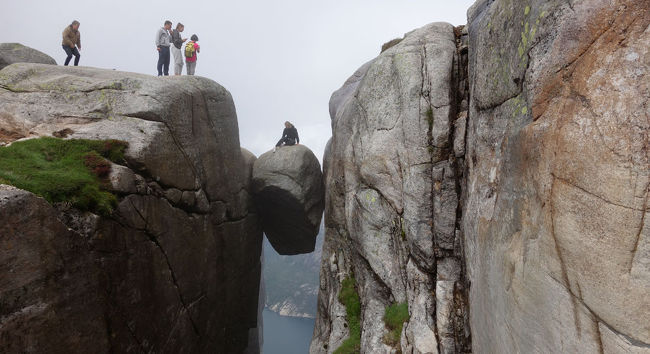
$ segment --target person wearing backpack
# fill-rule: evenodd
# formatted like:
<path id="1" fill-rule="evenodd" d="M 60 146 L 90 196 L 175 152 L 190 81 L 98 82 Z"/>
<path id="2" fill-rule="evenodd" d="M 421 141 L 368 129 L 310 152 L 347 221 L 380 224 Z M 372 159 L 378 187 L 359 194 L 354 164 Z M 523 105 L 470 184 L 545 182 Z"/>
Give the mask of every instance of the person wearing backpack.
<path id="1" fill-rule="evenodd" d="M 185 46 L 185 55 L 187 67 L 187 75 L 194 75 L 196 66 L 197 55 L 200 51 L 200 47 L 198 43 L 195 43 L 199 40 L 197 35 L 193 34 L 190 39 L 190 40 Z"/>
<path id="2" fill-rule="evenodd" d="M 67 57 L 65 61 L 64 66 L 68 66 L 69 63 L 73 55 L 75 56 L 74 66 L 78 66 L 80 55 L 79 50 L 81 50 L 80 37 L 80 33 L 78 29 L 80 25 L 80 22 L 75 20 L 68 26 L 64 30 L 62 34 L 63 38 L 62 45 L 63 50 L 66 52 Z"/>
<path id="3" fill-rule="evenodd" d="M 284 123 L 285 127 L 281 138 L 276 145 L 273 151 L 274 152 L 280 147 L 284 145 L 287 146 L 299 145 L 299 138 L 297 130 L 293 124 L 287 121 Z"/>
<path id="4" fill-rule="evenodd" d="M 157 66 L 158 76 L 163 76 L 161 75 L 169 76 L 170 52 L 170 48 L 171 36 L 169 32 L 172 25 L 172 21 L 166 20 L 164 26 L 157 31 L 156 38 L 156 45 L 159 56 Z"/>
<path id="5" fill-rule="evenodd" d="M 188 40 L 186 38 L 182 38 L 180 33 L 184 31 L 184 25 L 179 22 L 176 27 L 176 29 L 172 31 L 172 42 L 173 46 L 171 48 L 174 59 L 174 75 L 181 75 L 183 66 L 184 65 L 183 60 L 183 55 L 181 52 L 181 48 L 183 47 L 183 43 Z"/>

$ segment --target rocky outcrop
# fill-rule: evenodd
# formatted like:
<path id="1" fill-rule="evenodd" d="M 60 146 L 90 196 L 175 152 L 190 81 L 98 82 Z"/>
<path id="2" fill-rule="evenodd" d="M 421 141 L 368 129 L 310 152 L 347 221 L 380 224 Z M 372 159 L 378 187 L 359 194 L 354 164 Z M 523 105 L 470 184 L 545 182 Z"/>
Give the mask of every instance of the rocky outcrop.
<path id="1" fill-rule="evenodd" d="M 276 151 L 270 151 L 262 155 L 255 161 L 253 169 L 253 190 L 256 206 L 260 213 L 265 234 L 277 252 L 282 255 L 292 255 L 313 252 L 316 239 L 318 233 L 324 206 L 324 194 L 321 167 L 319 162 L 311 150 L 303 145 L 281 147 Z"/>
<path id="2" fill-rule="evenodd" d="M 465 55 L 463 30 L 444 23 L 435 23 L 407 34 L 404 39 L 386 50 L 377 58 L 361 67 L 332 97 L 330 104 L 333 134 L 324 157 L 326 187 L 325 242 L 323 247 L 318 312 L 310 353 L 330 353 L 337 349 L 349 334 L 345 307 L 337 299 L 343 280 L 353 274 L 361 301 L 361 353 L 390 353 L 398 349 L 405 353 L 463 352 L 469 349 L 465 288 L 459 221 L 460 182 L 462 178 L 463 143 L 453 140 L 464 140 L 461 127 L 466 116 L 459 111 L 466 104 L 463 62 Z M 388 330 L 383 320 L 384 311 L 391 303 L 408 303 L 410 317 L 403 330 L 400 343 L 395 344 L 386 339 Z"/>
<path id="3" fill-rule="evenodd" d="M 239 145 L 237 120 L 231 96 L 224 88 L 210 80 L 198 77 L 157 77 L 90 68 L 67 68 L 36 64 L 13 64 L 0 71 L 0 138 L 5 144 L 22 137 L 55 136 L 68 138 L 117 139 L 129 142 L 124 165 L 113 165 L 108 187 L 118 196 L 118 205 L 112 215 L 103 217 L 75 210 L 64 204 L 53 206 L 27 192 L 3 186 L 0 190 L 0 259 L 3 277 L 0 283 L 0 352 L 78 352 L 225 352 L 258 352 L 257 334 L 258 296 L 262 232 L 250 198 L 251 161 L 243 158 Z"/>
<path id="4" fill-rule="evenodd" d="M 474 353 L 543 352 L 645 353 L 650 351 L 650 230 L 648 226 L 650 170 L 649 143 L 650 122 L 648 117 L 650 45 L 650 3 L 646 1 L 520 1 L 478 1 L 469 12 L 471 105 L 467 129 L 468 181 L 464 220 L 468 276 L 471 283 L 470 303 Z"/>
<path id="5" fill-rule="evenodd" d="M 55 65 L 57 64 L 53 58 L 37 50 L 18 43 L 0 43 L 0 70 L 9 65 L 15 63 L 35 63 Z"/>
<path id="6" fill-rule="evenodd" d="M 387 346 L 382 316 L 388 303 L 407 302 L 410 318 L 402 331 L 399 346 L 404 353 L 534 353 L 595 352 L 606 353 L 649 352 L 650 229 L 647 225 L 650 178 L 648 88 L 650 3 L 641 1 L 536 1 L 480 0 L 468 11 L 468 31 L 442 24 L 432 24 L 411 33 L 364 66 L 333 95 L 330 108 L 334 133 L 325 155 L 326 205 L 326 240 L 323 250 L 318 314 L 311 353 L 333 352 L 349 334 L 345 308 L 337 297 L 343 280 L 353 273 L 361 303 L 361 353 L 379 353 L 397 350 Z"/>

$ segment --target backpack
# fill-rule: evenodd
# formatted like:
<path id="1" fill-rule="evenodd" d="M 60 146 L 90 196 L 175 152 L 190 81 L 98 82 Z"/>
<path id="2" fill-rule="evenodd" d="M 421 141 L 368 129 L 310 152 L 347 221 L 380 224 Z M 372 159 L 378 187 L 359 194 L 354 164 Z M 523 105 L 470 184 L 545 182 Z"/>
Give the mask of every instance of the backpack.
<path id="1" fill-rule="evenodd" d="M 185 55 L 186 58 L 190 58 L 194 57 L 196 49 L 194 45 L 195 42 L 191 41 L 185 45 L 184 51 Z"/>

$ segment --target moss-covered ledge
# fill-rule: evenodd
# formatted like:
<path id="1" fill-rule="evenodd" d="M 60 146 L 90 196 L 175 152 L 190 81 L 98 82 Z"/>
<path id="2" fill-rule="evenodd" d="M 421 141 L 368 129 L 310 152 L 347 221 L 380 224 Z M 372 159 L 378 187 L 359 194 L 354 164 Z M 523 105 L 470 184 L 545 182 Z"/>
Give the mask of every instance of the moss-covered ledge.
<path id="1" fill-rule="evenodd" d="M 126 142 L 117 140 L 95 140 L 73 139 L 67 140 L 48 137 L 13 142 L 10 146 L 0 147 L 0 183 L 7 184 L 29 191 L 44 198 L 50 203 L 67 202 L 76 208 L 106 215 L 111 213 L 117 202 L 116 196 L 107 190 L 108 176 L 111 170 L 110 161 L 117 163 L 124 163 L 124 152 L 128 145 Z"/>

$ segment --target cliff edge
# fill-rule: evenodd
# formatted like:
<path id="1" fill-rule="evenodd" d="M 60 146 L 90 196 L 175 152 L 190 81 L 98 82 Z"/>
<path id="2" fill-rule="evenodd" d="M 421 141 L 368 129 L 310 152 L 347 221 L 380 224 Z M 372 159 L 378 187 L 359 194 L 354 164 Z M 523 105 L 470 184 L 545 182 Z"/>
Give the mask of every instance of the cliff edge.
<path id="1" fill-rule="evenodd" d="M 118 141 L 127 145 L 122 157 L 109 162 L 94 154 L 84 155 L 85 162 L 98 162 L 90 167 L 111 172 L 102 180 L 101 189 L 114 195 L 113 209 L 100 212 L 78 208 L 80 200 L 59 200 L 57 195 L 43 194 L 51 203 L 26 191 L 6 186 L 0 186 L 0 261 L 3 277 L 0 286 L 0 352 L 98 353 L 125 352 L 260 352 L 257 329 L 262 231 L 250 195 L 252 160 L 241 155 L 234 104 L 228 91 L 211 80 L 197 77 L 163 78 L 108 70 L 21 63 L 7 66 L 0 73 L 0 138 L 6 149 L 30 146 L 37 138 L 53 136 L 64 140 L 47 140 L 65 145 L 75 141 Z M 44 149 L 33 152 L 44 155 L 43 165 L 71 158 L 69 154 Z M 51 176 L 50 189 L 58 188 L 66 173 Z"/>

